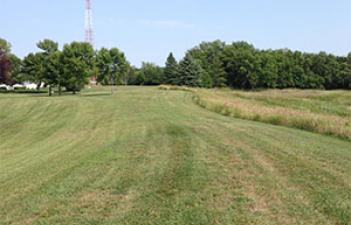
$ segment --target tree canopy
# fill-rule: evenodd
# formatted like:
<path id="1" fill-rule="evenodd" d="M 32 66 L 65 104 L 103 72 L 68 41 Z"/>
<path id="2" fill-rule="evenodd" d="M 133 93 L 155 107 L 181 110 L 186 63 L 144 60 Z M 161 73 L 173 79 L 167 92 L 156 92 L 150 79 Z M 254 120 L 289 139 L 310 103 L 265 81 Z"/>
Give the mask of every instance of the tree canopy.
<path id="1" fill-rule="evenodd" d="M 71 91 L 75 93 L 79 91 L 83 88 L 85 84 L 88 84 L 89 80 L 93 73 L 94 65 L 94 60 L 95 54 L 92 46 L 89 43 L 73 42 L 70 44 L 66 44 L 63 49 L 60 59 L 62 70 L 63 81 L 63 85 L 67 91 Z"/>
<path id="2" fill-rule="evenodd" d="M 249 89 L 262 88 L 312 88 L 335 89 L 340 88 L 351 89 L 351 81 L 351 53 L 347 57 L 337 56 L 323 52 L 316 54 L 293 51 L 287 49 L 273 50 L 261 50 L 257 49 L 252 45 L 246 42 L 236 42 L 229 44 L 219 41 L 213 42 L 205 42 L 189 50 L 183 61 L 189 61 L 188 55 L 190 54 L 193 61 L 198 62 L 203 71 L 202 80 L 199 86 L 206 87 L 218 87 L 227 86 L 235 88 Z M 188 77 L 188 73 L 183 69 L 179 76 L 182 81 Z"/>
<path id="3" fill-rule="evenodd" d="M 158 85 L 163 83 L 164 82 L 163 75 L 164 75 L 163 68 L 160 67 L 153 63 L 143 62 L 140 71 L 140 80 L 142 80 L 142 84 L 145 85 Z"/>
<path id="4" fill-rule="evenodd" d="M 211 88 L 216 87 L 226 87 L 245 89 L 268 88 L 300 88 L 305 89 L 309 88 L 328 89 L 351 89 L 351 53 L 346 56 L 337 56 L 323 52 L 317 54 L 292 51 L 288 49 L 268 50 L 261 50 L 246 42 L 235 42 L 228 44 L 219 40 L 211 42 L 204 42 L 187 51 L 183 59 L 178 63 L 172 52 L 169 54 L 164 67 L 145 61 L 140 68 L 131 66 L 123 52 L 116 48 L 105 48 L 95 51 L 88 43 L 74 42 L 66 44 L 61 51 L 57 42 L 46 39 L 38 42 L 37 47 L 41 50 L 36 53 L 31 53 L 24 57 L 23 61 L 11 53 L 11 44 L 4 39 L 0 39 L 0 83 L 12 84 L 16 82 L 31 81 L 39 84 L 44 83 L 51 88 L 58 87 L 59 91 L 63 88 L 74 93 L 81 90 L 93 75 L 97 77 L 97 83 L 104 85 L 157 85 L 161 84 L 182 85 Z"/>
<path id="5" fill-rule="evenodd" d="M 0 38 L 0 84 L 12 84 L 13 82 L 13 80 L 11 78 L 11 74 L 13 66 L 11 59 L 15 59 L 13 55 L 11 53 L 11 44 L 4 39 Z"/>
<path id="6" fill-rule="evenodd" d="M 97 52 L 96 61 L 96 65 L 98 69 L 98 82 L 104 85 L 115 85 L 125 83 L 126 77 L 129 71 L 129 64 L 126 59 L 125 55 L 119 49 L 115 48 L 109 49 L 103 48 Z"/>

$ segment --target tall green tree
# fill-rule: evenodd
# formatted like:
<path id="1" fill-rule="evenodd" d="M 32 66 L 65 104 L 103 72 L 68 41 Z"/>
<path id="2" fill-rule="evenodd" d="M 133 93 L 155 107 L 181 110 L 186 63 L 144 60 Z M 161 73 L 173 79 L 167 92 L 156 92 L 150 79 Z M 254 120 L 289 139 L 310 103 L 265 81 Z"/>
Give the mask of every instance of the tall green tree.
<path id="1" fill-rule="evenodd" d="M 116 48 L 109 49 L 103 48 L 97 53 L 96 61 L 96 65 L 98 69 L 98 82 L 104 85 L 115 85 L 125 83 L 129 68 L 129 64 L 126 59 L 125 55 Z"/>
<path id="2" fill-rule="evenodd" d="M 173 53 L 170 53 L 167 59 L 164 71 L 164 82 L 165 84 L 178 85 L 179 83 L 179 66 L 177 61 L 173 55 Z"/>
<path id="3" fill-rule="evenodd" d="M 11 69 L 12 65 L 10 57 L 11 45 L 11 44 L 4 39 L 0 38 L 0 84 L 4 83 L 5 84 L 10 84 L 12 83 L 11 74 Z"/>
<path id="4" fill-rule="evenodd" d="M 63 49 L 62 53 L 60 57 L 60 62 L 62 66 L 62 74 L 64 82 L 63 84 L 67 91 L 72 91 L 74 94 L 84 88 L 85 84 L 88 84 L 89 80 L 88 79 L 91 75 L 94 68 L 95 58 L 94 60 L 95 55 L 93 47 L 87 43 L 77 42 L 73 42 L 70 44 L 66 44 Z"/>
<path id="5" fill-rule="evenodd" d="M 163 75 L 164 73 L 162 68 L 152 63 L 143 62 L 140 71 L 140 79 L 143 79 L 143 84 L 146 85 L 157 85 L 162 84 L 163 80 Z"/>
<path id="6" fill-rule="evenodd" d="M 21 74 L 22 64 L 22 60 L 15 55 L 10 53 L 9 58 L 11 62 L 11 65 L 10 76 L 13 83 L 23 83 L 21 82 L 25 81 L 22 73 Z"/>
<path id="7" fill-rule="evenodd" d="M 7 41 L 4 39 L 0 38 L 0 58 L 2 55 L 9 54 L 11 51 L 11 44 Z"/>
<path id="8" fill-rule="evenodd" d="M 221 87 L 226 86 L 226 82 L 227 80 L 222 58 L 223 58 L 223 50 L 225 46 L 224 42 L 217 40 L 213 42 L 203 42 L 198 46 L 188 51 L 188 55 L 189 54 L 200 64 L 202 69 L 208 74 L 205 75 L 207 82 L 206 86 L 210 85 L 216 87 Z"/>
<path id="9" fill-rule="evenodd" d="M 37 43 L 37 47 L 42 50 L 43 70 L 43 79 L 45 84 L 49 86 L 49 95 L 53 94 L 52 93 L 52 88 L 56 86 L 58 86 L 59 92 L 60 95 L 61 93 L 61 88 L 62 84 L 64 81 L 62 76 L 60 75 L 62 74 L 60 61 L 61 53 L 58 48 L 58 43 L 48 39 L 43 40 Z"/>
<path id="10" fill-rule="evenodd" d="M 293 52 L 287 49 L 284 50 L 270 51 L 269 55 L 270 54 L 272 54 L 273 58 L 275 61 L 277 69 L 276 74 L 277 78 L 276 83 L 276 87 L 279 88 L 290 88 L 295 87 L 295 83 L 293 74 L 294 64 L 293 56 Z"/>
<path id="11" fill-rule="evenodd" d="M 260 63 L 257 66 L 259 81 L 256 86 L 267 88 L 275 88 L 279 85 L 277 84 L 278 74 L 278 64 L 274 56 L 274 54 L 272 54 L 268 51 L 269 52 L 263 52 L 257 56 L 257 58 L 256 63 Z"/>
<path id="12" fill-rule="evenodd" d="M 139 84 L 143 83 L 138 80 L 139 73 L 140 75 L 139 69 L 133 66 L 129 66 L 128 69 L 127 77 L 125 78 L 128 80 L 123 83 L 126 85 L 141 85 Z"/>
<path id="13" fill-rule="evenodd" d="M 342 78 L 340 86 L 341 86 L 346 89 L 350 89 L 351 91 L 351 51 L 346 58 L 345 62 L 342 62 L 342 68 L 341 72 L 342 74 L 341 78 Z"/>
<path id="14" fill-rule="evenodd" d="M 201 66 L 199 62 L 194 59 L 190 54 L 187 54 L 184 59 L 180 62 L 180 67 L 179 71 L 180 75 L 180 85 L 183 85 L 197 87 L 201 86 L 202 82 L 202 78 L 206 75 L 204 75 L 204 71 Z"/>
<path id="15" fill-rule="evenodd" d="M 257 85 L 259 82 L 259 64 L 257 58 L 258 52 L 253 46 L 245 42 L 236 42 L 226 46 L 224 50 L 224 54 L 223 59 L 225 68 L 227 75 L 227 82 L 231 87 L 249 89 L 258 87 Z"/>
<path id="16" fill-rule="evenodd" d="M 45 80 L 45 73 L 46 75 L 44 61 L 45 55 L 41 52 L 39 53 L 31 53 L 27 55 L 24 59 L 22 63 L 21 73 L 25 75 L 22 76 L 24 76 L 23 80 L 33 82 L 37 84 L 38 89 L 40 89 L 41 84 L 46 81 Z"/>

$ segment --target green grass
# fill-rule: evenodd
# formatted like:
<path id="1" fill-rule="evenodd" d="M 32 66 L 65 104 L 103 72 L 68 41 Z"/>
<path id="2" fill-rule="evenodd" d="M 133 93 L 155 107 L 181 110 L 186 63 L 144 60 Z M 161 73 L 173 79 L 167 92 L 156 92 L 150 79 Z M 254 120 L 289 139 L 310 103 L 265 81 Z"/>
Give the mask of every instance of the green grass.
<path id="1" fill-rule="evenodd" d="M 77 96 L 48 97 L 44 94 L 12 94 L 0 95 L 0 224 L 158 224 L 162 225 L 173 224 L 332 224 L 344 225 L 351 224 L 351 150 L 349 141 L 305 131 L 228 117 L 209 111 L 194 104 L 192 92 L 182 91 L 162 91 L 155 87 L 120 87 L 111 94 L 110 88 L 90 89 Z"/>

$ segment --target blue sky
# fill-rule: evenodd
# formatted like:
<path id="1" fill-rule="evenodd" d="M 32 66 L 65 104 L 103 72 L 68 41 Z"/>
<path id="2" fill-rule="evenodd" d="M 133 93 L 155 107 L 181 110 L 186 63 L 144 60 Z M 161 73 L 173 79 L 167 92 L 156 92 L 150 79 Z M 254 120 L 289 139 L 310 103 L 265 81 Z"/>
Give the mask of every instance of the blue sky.
<path id="1" fill-rule="evenodd" d="M 218 39 L 228 42 L 243 40 L 250 42 L 259 48 L 286 48 L 311 52 L 325 51 L 339 55 L 345 55 L 351 51 L 351 0 L 200 0 L 176 0 L 172 1 L 156 0 L 93 0 L 93 20 L 95 32 L 95 41 L 96 47 L 117 47 L 126 53 L 129 61 L 133 64 L 139 66 L 142 61 L 154 62 L 160 65 L 164 64 L 165 59 L 171 50 L 178 59 L 184 56 L 185 51 L 203 41 L 210 41 Z M 84 40 L 84 0 L 33 0 L 29 1 L 21 0 L 0 0 L 0 37 L 5 38 L 13 44 L 13 52 L 21 57 L 36 50 L 35 43 L 39 40 L 46 38 L 54 39 L 61 44 L 77 40 Z"/>

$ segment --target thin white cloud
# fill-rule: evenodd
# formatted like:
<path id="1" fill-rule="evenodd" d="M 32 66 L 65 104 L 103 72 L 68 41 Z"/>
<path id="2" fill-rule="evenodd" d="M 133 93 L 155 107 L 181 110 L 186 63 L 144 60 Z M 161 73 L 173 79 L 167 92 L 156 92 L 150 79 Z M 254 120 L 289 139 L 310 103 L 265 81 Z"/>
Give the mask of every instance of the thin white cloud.
<path id="1" fill-rule="evenodd" d="M 181 21 L 173 20 L 139 20 L 138 22 L 143 25 L 150 26 L 165 28 L 193 28 L 194 26 L 193 24 L 187 23 Z"/>

